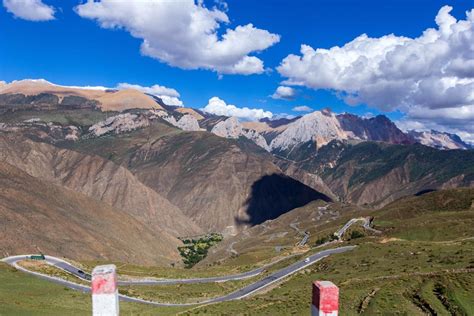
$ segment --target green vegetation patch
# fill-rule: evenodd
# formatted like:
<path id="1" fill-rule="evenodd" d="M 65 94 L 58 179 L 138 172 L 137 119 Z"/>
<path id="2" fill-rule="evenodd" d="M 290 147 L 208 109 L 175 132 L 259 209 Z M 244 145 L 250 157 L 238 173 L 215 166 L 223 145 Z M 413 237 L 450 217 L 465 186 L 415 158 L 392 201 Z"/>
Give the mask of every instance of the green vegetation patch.
<path id="1" fill-rule="evenodd" d="M 324 244 L 328 242 L 333 241 L 338 239 L 338 238 L 334 233 L 323 237 L 318 238 L 315 242 L 315 246 L 318 246 Z"/>
<path id="2" fill-rule="evenodd" d="M 223 240 L 223 236 L 218 233 L 211 233 L 204 236 L 197 238 L 183 238 L 181 239 L 185 246 L 178 247 L 180 254 L 183 258 L 183 262 L 186 268 L 190 268 L 200 261 L 206 257 L 209 248 Z"/>

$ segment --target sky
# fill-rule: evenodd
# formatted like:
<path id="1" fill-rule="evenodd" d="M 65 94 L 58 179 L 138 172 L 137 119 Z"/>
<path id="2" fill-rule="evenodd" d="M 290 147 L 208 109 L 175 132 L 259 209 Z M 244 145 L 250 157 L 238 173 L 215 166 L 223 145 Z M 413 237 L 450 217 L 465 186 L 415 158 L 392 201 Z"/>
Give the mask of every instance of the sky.
<path id="1" fill-rule="evenodd" d="M 260 1 L 244 0 L 175 0 L 97 1 L 4 0 L 0 11 L 0 80 L 7 82 L 29 78 L 43 78 L 56 84 L 77 86 L 134 87 L 163 97 L 172 104 L 205 109 L 213 113 L 234 115 L 246 119 L 302 115 L 311 111 L 329 107 L 336 113 L 349 112 L 364 116 L 386 114 L 402 129 L 433 129 L 457 133 L 467 141 L 474 142 L 474 10 L 474 1 L 398 0 L 372 1 L 338 0 L 264 0 Z"/>

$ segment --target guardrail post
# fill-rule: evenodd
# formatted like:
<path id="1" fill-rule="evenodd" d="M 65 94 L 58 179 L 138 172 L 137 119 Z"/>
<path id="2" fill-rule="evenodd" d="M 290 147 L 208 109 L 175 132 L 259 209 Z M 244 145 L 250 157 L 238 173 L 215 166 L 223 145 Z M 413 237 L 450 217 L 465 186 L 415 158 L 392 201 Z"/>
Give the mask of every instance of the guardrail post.
<path id="1" fill-rule="evenodd" d="M 112 264 L 113 265 L 104 265 L 95 267 L 92 272 L 92 281 L 91 285 L 92 289 L 92 294 L 93 316 L 119 316 L 119 304 L 117 283 L 116 266 Z"/>
<path id="2" fill-rule="evenodd" d="M 338 316 L 339 294 L 339 290 L 336 285 L 329 281 L 314 281 L 312 287 L 312 297 L 311 316 Z"/>

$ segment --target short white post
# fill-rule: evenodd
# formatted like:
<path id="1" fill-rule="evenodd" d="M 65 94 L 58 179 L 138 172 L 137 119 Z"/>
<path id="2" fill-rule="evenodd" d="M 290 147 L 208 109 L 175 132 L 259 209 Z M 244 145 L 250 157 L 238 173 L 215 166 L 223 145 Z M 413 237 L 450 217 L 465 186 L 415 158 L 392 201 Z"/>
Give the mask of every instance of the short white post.
<path id="1" fill-rule="evenodd" d="M 92 272 L 92 294 L 93 316 L 119 316 L 119 303 L 117 283 L 116 266 L 112 264 L 113 265 L 104 265 L 95 267 Z"/>
<path id="2" fill-rule="evenodd" d="M 313 281 L 312 298 L 311 316 L 338 316 L 339 294 L 339 290 L 336 285 L 329 281 Z"/>

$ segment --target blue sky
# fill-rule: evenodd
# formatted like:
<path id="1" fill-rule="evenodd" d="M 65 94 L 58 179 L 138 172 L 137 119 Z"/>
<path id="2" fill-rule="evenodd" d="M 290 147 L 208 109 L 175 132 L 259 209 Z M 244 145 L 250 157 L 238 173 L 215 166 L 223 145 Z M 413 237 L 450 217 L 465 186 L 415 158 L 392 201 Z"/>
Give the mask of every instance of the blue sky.
<path id="1" fill-rule="evenodd" d="M 314 48 L 328 48 L 344 45 L 363 33 L 375 38 L 390 34 L 412 38 L 419 37 L 426 28 L 436 28 L 435 17 L 442 6 L 450 4 L 453 8 L 450 14 L 457 19 L 466 19 L 465 12 L 473 8 L 473 1 L 407 1 L 403 0 L 389 1 L 309 0 L 293 1 L 274 0 L 270 1 L 233 0 L 226 1 L 229 24 L 222 23 L 217 32 L 220 37 L 227 28 L 233 29 L 240 25 L 251 23 L 257 28 L 280 35 L 280 41 L 259 52 L 249 54 L 262 60 L 267 70 L 263 73 L 250 75 L 228 74 L 218 75 L 215 71 L 182 69 L 165 63 L 140 53 L 141 38 L 132 37 L 128 30 L 103 28 L 94 19 L 81 17 L 73 9 L 79 1 L 55 1 L 43 0 L 44 4 L 55 7 L 55 20 L 35 22 L 16 17 L 0 7 L 0 80 L 9 81 L 26 78 L 44 78 L 52 82 L 65 85 L 98 85 L 112 87 L 121 82 L 150 86 L 156 84 L 176 89 L 186 106 L 200 108 L 205 106 L 210 98 L 216 96 L 239 107 L 261 108 L 276 114 L 280 113 L 299 114 L 291 110 L 296 106 L 305 105 L 315 109 L 329 107 L 338 112 L 346 111 L 363 115 L 368 112 L 375 113 L 385 113 L 393 119 L 401 119 L 404 115 L 403 108 L 395 106 L 387 108 L 376 102 L 369 107 L 365 103 L 372 103 L 362 98 L 356 106 L 350 106 L 332 88 L 320 88 L 305 81 L 302 85 L 293 85 L 297 95 L 291 100 L 280 100 L 269 97 L 284 80 L 291 79 L 292 75 L 283 76 L 276 68 L 288 54 L 300 54 L 300 44 L 306 44 Z M 211 0 L 204 3 L 208 9 L 216 4 Z M 447 128 L 455 129 L 459 126 L 450 124 Z"/>

